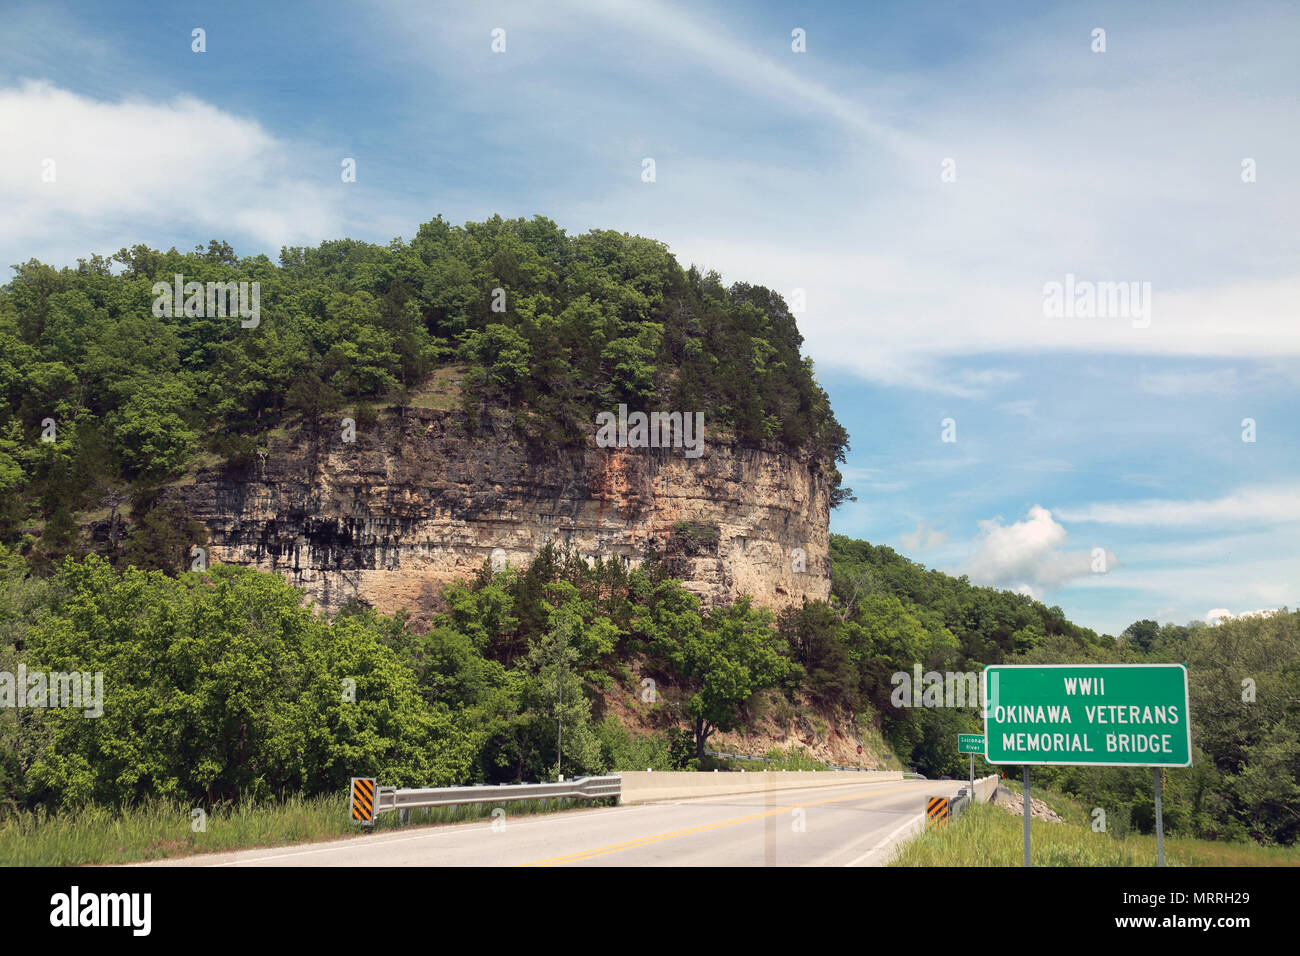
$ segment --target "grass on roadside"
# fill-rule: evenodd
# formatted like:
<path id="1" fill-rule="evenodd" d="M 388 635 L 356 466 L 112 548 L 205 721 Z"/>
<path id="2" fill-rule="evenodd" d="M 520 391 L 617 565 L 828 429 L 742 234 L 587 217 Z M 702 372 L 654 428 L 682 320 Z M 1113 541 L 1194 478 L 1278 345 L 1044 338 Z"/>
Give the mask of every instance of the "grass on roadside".
<path id="1" fill-rule="evenodd" d="M 261 803 L 243 802 L 232 808 L 207 813 L 204 832 L 192 831 L 191 809 L 179 803 L 159 800 L 137 807 L 119 810 L 93 806 L 54 815 L 26 811 L 0 818 L 0 866 L 42 866 L 128 863 L 207 853 L 298 844 L 359 835 L 364 829 L 350 822 L 344 794 L 315 797 L 294 796 L 281 801 Z M 457 823 L 487 818 L 498 805 L 505 808 L 507 820 L 519 816 L 607 804 L 606 800 L 555 799 L 476 804 L 411 811 L 409 826 Z M 380 814 L 372 831 L 379 832 L 402 828 L 399 813 Z"/>
<path id="2" fill-rule="evenodd" d="M 795 747 L 787 749 L 773 748 L 766 753 L 764 760 L 745 760 L 729 757 L 720 757 L 706 756 L 698 769 L 702 772 L 710 772 L 716 768 L 722 771 L 771 772 L 794 771 L 819 771 L 828 769 L 826 764 L 813 758 Z"/>
<path id="3" fill-rule="evenodd" d="M 1023 865 L 1023 819 L 995 806 L 977 803 L 951 823 L 928 830 L 905 846 L 891 865 L 954 867 Z M 1156 836 L 1130 834 L 1120 839 L 1070 822 L 1058 824 L 1032 820 L 1031 825 L 1031 863 L 1036 866 L 1145 867 L 1156 864 Z M 1300 866 L 1300 848 L 1263 847 L 1244 843 L 1215 842 L 1167 837 L 1165 841 L 1166 861 L 1168 866 Z"/>

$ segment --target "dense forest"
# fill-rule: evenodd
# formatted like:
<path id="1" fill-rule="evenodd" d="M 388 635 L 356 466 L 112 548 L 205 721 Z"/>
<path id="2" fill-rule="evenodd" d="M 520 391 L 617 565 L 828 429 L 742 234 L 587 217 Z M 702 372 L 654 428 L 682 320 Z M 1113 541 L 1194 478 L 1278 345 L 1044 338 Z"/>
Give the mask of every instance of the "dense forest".
<path id="1" fill-rule="evenodd" d="M 630 571 L 617 561 L 590 564 L 547 546 L 526 568 L 490 569 L 444 590 L 445 608 L 425 630 L 355 604 L 328 619 L 277 575 L 229 566 L 176 574 L 115 567 L 97 555 L 65 559 L 51 576 L 37 575 L 19 553 L 0 549 L 0 671 L 103 671 L 107 704 L 96 720 L 66 709 L 0 711 L 0 812 L 136 803 L 160 796 L 210 807 L 244 799 L 337 791 L 358 773 L 405 785 L 516 781 L 625 769 L 690 769 L 708 765 L 703 751 L 714 732 L 750 726 L 761 712 L 815 713 L 876 724 L 899 757 L 930 776 L 965 774 L 953 737 L 981 728 L 976 708 L 893 707 L 891 674 L 912 669 L 960 670 L 997 662 L 1183 661 L 1192 673 L 1194 767 L 1167 771 L 1166 823 L 1170 833 L 1292 844 L 1300 834 L 1295 812 L 1300 784 L 1300 612 L 1191 627 L 1138 622 L 1119 638 L 1094 635 L 1026 596 L 984 588 L 918 566 L 888 549 L 836 536 L 833 598 L 775 614 L 744 599 L 708 611 L 653 557 Z M 1112 831 L 1150 830 L 1151 772 L 1138 769 L 1038 768 L 1034 778 L 1106 807 Z M 1255 681 L 1256 697 L 1243 701 L 1241 678 Z"/>
<path id="2" fill-rule="evenodd" d="M 979 670 L 986 664 L 1171 662 L 1188 665 L 1192 714 L 1193 767 L 1165 770 L 1165 830 L 1212 839 L 1248 839 L 1292 845 L 1300 838 L 1300 611 L 1224 621 L 1212 627 L 1198 621 L 1185 626 L 1137 620 L 1116 638 L 1070 624 L 1059 607 L 1047 607 L 1023 595 L 981 587 L 918 565 L 885 548 L 833 535 L 834 601 L 849 610 L 839 647 L 833 639 L 834 617 L 818 611 L 827 625 L 819 629 L 824 659 L 851 657 L 853 646 L 871 648 L 877 676 L 869 703 L 893 745 L 928 775 L 965 776 L 966 760 L 952 745 L 957 733 L 983 733 L 978 709 L 892 707 L 886 673 L 905 670 L 915 662 L 935 671 Z M 1033 780 L 1105 808 L 1111 832 L 1153 831 L 1153 781 L 1150 769 L 1138 768 L 1035 767 Z M 810 691 L 823 694 L 837 686 L 833 675 L 847 673 L 847 667 L 810 669 Z M 865 645 L 855 634 L 855 624 L 872 630 Z M 991 769 L 977 757 L 977 773 Z"/>
<path id="3" fill-rule="evenodd" d="M 847 439 L 801 350 L 802 338 L 782 297 L 760 286 L 722 284 L 716 273 L 681 268 L 662 243 L 605 230 L 571 237 L 546 218 L 501 220 L 452 227 L 439 217 L 421 226 L 413 239 L 382 246 L 349 240 L 282 250 L 278 265 L 262 255 L 242 258 L 216 239 L 191 253 L 162 252 L 139 245 L 62 270 L 29 260 L 0 292 L 0 539 L 40 563 L 79 552 L 79 527 L 88 516 L 129 511 L 138 542 L 124 541 L 123 561 L 144 568 L 160 549 L 149 540 L 180 520 L 173 514 L 153 514 L 159 486 L 181 475 L 201 456 L 238 463 L 252 461 L 267 430 L 286 422 L 310 427 L 334 410 L 363 420 L 379 402 L 400 407 L 414 398 L 438 368 L 454 362 L 469 367 L 461 400 L 469 429 L 487 408 L 511 415 L 521 440 L 549 448 L 586 441 L 594 432 L 595 412 L 618 407 L 706 412 L 706 428 L 746 444 L 782 447 L 820 461 L 837 502 L 850 493 L 838 485 Z M 186 283 L 258 283 L 257 318 L 245 322 L 223 298 L 156 301 L 155 282 L 170 288 L 179 274 Z"/>

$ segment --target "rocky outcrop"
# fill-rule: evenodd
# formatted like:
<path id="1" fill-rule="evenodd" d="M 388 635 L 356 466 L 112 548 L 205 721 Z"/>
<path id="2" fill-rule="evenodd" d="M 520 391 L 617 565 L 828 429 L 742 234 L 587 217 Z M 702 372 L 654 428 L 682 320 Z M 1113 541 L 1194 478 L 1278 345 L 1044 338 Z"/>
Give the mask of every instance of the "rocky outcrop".
<path id="1" fill-rule="evenodd" d="M 193 483 L 174 488 L 189 515 L 208 527 L 210 560 L 280 571 L 331 613 L 353 596 L 387 613 L 406 606 L 418 619 L 437 607 L 441 586 L 457 578 L 468 578 L 487 561 L 521 566 L 548 542 L 566 545 L 588 559 L 614 557 L 635 566 L 653 545 L 676 575 L 709 606 L 748 592 L 758 603 L 776 607 L 829 596 L 829 483 L 818 461 L 707 438 L 701 458 L 686 458 L 681 448 L 598 448 L 591 437 L 585 445 L 550 451 L 519 442 L 504 422 L 485 422 L 471 435 L 460 412 L 409 408 L 356 431 L 355 442 L 345 442 L 339 429 L 312 439 L 299 430 L 269 446 L 253 465 L 200 470 Z"/>
<path id="2" fill-rule="evenodd" d="M 994 802 L 1014 815 L 1023 817 L 1024 809 L 1024 795 L 999 787 L 995 795 Z M 1045 803 L 1031 795 L 1030 800 L 1030 813 L 1031 819 L 1040 819 L 1048 822 L 1059 823 L 1063 822 L 1060 816 Z"/>

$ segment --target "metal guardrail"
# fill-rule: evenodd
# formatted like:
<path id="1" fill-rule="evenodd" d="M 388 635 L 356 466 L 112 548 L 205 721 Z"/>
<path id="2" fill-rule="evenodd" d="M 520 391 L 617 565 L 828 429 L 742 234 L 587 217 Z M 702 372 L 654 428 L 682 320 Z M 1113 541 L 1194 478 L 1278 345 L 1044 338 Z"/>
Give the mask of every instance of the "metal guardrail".
<path id="1" fill-rule="evenodd" d="M 378 787 L 374 804 L 374 814 L 396 811 L 408 811 L 412 809 L 480 803 L 492 803 L 536 799 L 577 798 L 591 799 L 621 796 L 621 777 L 615 776 L 583 777 L 561 782 L 499 785 L 478 785 L 454 787 L 401 789 L 394 787 Z"/>
<path id="2" fill-rule="evenodd" d="M 767 762 L 782 762 L 774 758 L 770 758 L 704 750 L 704 754 L 708 756 L 750 761 Z M 867 768 L 836 765 L 827 765 L 827 769 L 838 771 L 867 772 L 878 772 Z M 924 775 L 907 772 L 903 772 L 904 779 L 926 779 Z"/>
<path id="3" fill-rule="evenodd" d="M 754 756 L 706 750 L 702 752 L 707 756 L 758 762 L 778 762 L 772 758 Z"/>
<path id="4" fill-rule="evenodd" d="M 973 796 L 968 787 L 962 787 L 953 798 L 950 798 L 948 803 L 950 819 L 956 818 L 966 809 L 971 805 Z"/>

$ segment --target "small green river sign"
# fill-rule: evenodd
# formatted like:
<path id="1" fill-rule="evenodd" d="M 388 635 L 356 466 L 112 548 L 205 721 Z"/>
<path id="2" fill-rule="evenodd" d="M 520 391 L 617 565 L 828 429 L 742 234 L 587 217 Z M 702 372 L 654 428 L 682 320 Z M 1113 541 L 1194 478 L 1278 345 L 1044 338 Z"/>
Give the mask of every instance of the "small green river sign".
<path id="1" fill-rule="evenodd" d="M 991 764 L 1190 767 L 1191 751 L 1187 670 L 1183 664 L 1128 664 L 1120 665 L 988 665 L 984 672 L 986 760 Z"/>
<path id="2" fill-rule="evenodd" d="M 984 754 L 984 737 L 981 735 L 969 734 L 958 734 L 958 745 L 959 753 L 980 754 Z"/>

